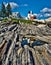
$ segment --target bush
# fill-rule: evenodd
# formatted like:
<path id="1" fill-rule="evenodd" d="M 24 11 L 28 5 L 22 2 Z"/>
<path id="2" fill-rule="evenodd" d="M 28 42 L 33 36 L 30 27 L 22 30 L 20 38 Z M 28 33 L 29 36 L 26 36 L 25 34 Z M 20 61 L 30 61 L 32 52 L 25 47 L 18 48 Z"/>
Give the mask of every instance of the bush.
<path id="1" fill-rule="evenodd" d="M 9 19 L 5 18 L 1 21 L 3 22 L 7 22 L 8 20 Z"/>

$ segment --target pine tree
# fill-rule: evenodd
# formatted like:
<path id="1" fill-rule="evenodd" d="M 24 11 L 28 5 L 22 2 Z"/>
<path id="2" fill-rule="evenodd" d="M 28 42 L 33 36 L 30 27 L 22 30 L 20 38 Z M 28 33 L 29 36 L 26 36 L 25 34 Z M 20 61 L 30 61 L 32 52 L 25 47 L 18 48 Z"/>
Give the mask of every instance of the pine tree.
<path id="1" fill-rule="evenodd" d="M 9 18 L 9 14 L 10 16 L 12 14 L 11 9 L 10 3 L 8 3 L 7 8 L 6 6 L 7 12 L 6 13 Z"/>
<path id="2" fill-rule="evenodd" d="M 6 9 L 4 3 L 2 1 L 2 8 L 1 9 L 2 17 L 5 17 L 6 15 Z"/>

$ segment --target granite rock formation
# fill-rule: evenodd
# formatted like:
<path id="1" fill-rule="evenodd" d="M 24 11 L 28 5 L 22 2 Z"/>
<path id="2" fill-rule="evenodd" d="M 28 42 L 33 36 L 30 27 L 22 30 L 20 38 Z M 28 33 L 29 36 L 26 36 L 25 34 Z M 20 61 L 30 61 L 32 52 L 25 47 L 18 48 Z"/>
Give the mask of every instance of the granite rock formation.
<path id="1" fill-rule="evenodd" d="M 0 23 L 0 65 L 51 65 L 51 28 L 46 25 L 44 25 L 41 27 L 31 24 L 17 24 L 13 23 L 15 24 L 5 23 Z M 28 38 L 32 37 L 33 38 L 34 38 L 32 43 L 30 39 L 30 43 L 27 44 L 27 42 L 24 46 L 24 43 L 22 47 L 22 43 L 21 43 L 23 38 L 25 37 Z"/>

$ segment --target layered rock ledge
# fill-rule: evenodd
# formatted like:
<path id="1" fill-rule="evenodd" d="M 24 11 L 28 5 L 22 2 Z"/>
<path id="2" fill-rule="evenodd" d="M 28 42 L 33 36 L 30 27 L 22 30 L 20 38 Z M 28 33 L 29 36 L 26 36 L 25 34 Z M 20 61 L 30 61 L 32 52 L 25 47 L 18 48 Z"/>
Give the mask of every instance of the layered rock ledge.
<path id="1" fill-rule="evenodd" d="M 51 28 L 44 24 L 38 25 L 37 26 L 32 24 L 18 24 L 14 23 L 14 25 L 12 22 L 12 24 L 8 22 L 9 23 L 4 23 L 0 24 L 0 65 L 51 65 Z M 28 41 L 29 38 L 29 43 Z M 26 42 L 24 41 L 27 40 Z"/>

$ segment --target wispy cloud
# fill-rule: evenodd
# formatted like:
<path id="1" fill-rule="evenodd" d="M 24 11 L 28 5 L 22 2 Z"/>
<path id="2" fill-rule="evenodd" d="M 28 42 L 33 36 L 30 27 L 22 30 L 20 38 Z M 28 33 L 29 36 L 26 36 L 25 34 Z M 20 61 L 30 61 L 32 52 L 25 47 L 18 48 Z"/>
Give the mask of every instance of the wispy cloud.
<path id="1" fill-rule="evenodd" d="M 51 14 L 47 13 L 43 15 L 46 17 L 51 17 Z"/>
<path id="2" fill-rule="evenodd" d="M 17 3 L 13 2 L 9 2 L 12 9 L 16 8 L 17 7 L 27 7 L 29 5 L 27 4 L 22 4 L 18 5 Z M 5 6 L 6 8 L 8 4 L 8 3 L 4 2 Z"/>
<path id="3" fill-rule="evenodd" d="M 41 9 L 39 13 L 34 13 L 34 15 L 38 18 L 42 18 L 51 17 L 51 9 L 47 8 L 43 8 L 42 11 Z"/>
<path id="4" fill-rule="evenodd" d="M 17 3 L 13 2 L 9 2 L 12 9 L 19 6 Z M 5 3 L 5 7 L 7 7 L 8 3 Z"/>
<path id="5" fill-rule="evenodd" d="M 38 18 L 40 18 L 44 16 L 40 13 L 36 14 L 38 13 L 34 13 L 34 15 Z"/>
<path id="6" fill-rule="evenodd" d="M 27 7 L 29 5 L 27 4 L 20 4 L 19 7 Z"/>
<path id="7" fill-rule="evenodd" d="M 28 6 L 28 4 L 23 4 L 23 6 Z"/>
<path id="8" fill-rule="evenodd" d="M 42 8 L 44 9 L 40 10 L 40 12 L 45 12 L 43 13 L 47 12 L 51 12 L 51 9 L 49 8 Z"/>
<path id="9" fill-rule="evenodd" d="M 42 8 L 44 9 L 40 10 L 39 17 L 38 15 L 39 18 L 44 17 L 51 17 L 51 9 L 49 8 Z"/>

